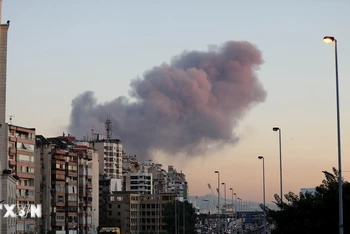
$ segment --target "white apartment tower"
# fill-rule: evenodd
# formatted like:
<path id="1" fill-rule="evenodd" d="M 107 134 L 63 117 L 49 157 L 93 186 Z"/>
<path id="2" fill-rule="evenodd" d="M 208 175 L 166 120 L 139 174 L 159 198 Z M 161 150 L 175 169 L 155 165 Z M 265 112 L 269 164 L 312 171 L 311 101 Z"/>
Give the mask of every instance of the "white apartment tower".
<path id="1" fill-rule="evenodd" d="M 99 170 L 100 174 L 104 174 L 108 176 L 112 179 L 122 179 L 122 174 L 123 170 L 122 165 L 122 145 L 120 139 L 112 139 L 111 136 L 112 129 L 111 122 L 108 118 L 105 124 L 107 132 L 107 138 L 103 139 L 100 134 L 94 134 L 94 139 L 90 142 L 90 146 L 96 149 L 98 153 L 99 157 Z"/>

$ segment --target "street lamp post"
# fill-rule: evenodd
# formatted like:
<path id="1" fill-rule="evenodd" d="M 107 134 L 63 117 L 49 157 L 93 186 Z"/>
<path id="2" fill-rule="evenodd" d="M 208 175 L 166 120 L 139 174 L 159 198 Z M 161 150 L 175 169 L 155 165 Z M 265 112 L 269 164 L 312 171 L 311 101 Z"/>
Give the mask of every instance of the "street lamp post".
<path id="1" fill-rule="evenodd" d="M 237 220 L 240 219 L 241 221 L 240 226 L 242 230 L 243 218 L 242 220 L 242 211 L 241 207 L 242 199 L 241 198 L 237 198 L 238 202 L 238 211 L 241 212 L 241 213 L 240 217 L 238 213 L 237 216 L 238 214 Z M 237 226 L 238 228 L 238 225 Z"/>
<path id="2" fill-rule="evenodd" d="M 264 233 L 267 233 L 266 226 L 266 214 L 265 205 L 266 207 L 265 198 L 265 173 L 264 158 L 263 156 L 258 156 L 258 159 L 262 159 L 263 165 L 263 196 L 264 212 Z"/>
<path id="3" fill-rule="evenodd" d="M 224 207 L 225 206 L 224 210 L 225 212 L 224 216 L 225 220 L 225 232 L 227 229 L 227 218 L 226 214 L 227 216 L 226 208 L 227 210 L 226 195 L 226 184 L 224 183 L 221 184 L 224 186 L 224 197 L 225 201 L 224 205 L 225 203 Z"/>
<path id="4" fill-rule="evenodd" d="M 219 171 L 215 171 L 216 174 L 218 174 L 218 221 L 217 228 L 217 232 L 220 233 L 219 223 L 220 219 L 220 173 Z"/>
<path id="5" fill-rule="evenodd" d="M 235 209 L 235 217 L 237 221 L 237 195 L 238 194 L 234 193 L 235 199 L 235 205 L 234 203 Z"/>
<path id="6" fill-rule="evenodd" d="M 283 202 L 283 188 L 282 171 L 282 153 L 281 136 L 281 129 L 279 127 L 275 127 L 274 126 L 273 131 L 278 131 L 279 133 L 279 148 L 280 164 L 280 194 L 281 202 Z"/>
<path id="7" fill-rule="evenodd" d="M 336 94 L 336 101 L 337 123 L 337 132 L 338 154 L 338 171 L 339 201 L 339 234 L 343 234 L 344 230 L 343 223 L 343 200 L 342 183 L 343 185 L 342 176 L 342 171 L 341 150 L 341 144 L 340 123 L 340 113 L 339 96 L 339 92 L 338 71 L 338 58 L 337 45 L 337 41 L 335 37 L 329 36 L 325 36 L 323 39 L 325 43 L 329 44 L 330 43 L 334 42 L 335 48 L 335 62 Z"/>
<path id="8" fill-rule="evenodd" d="M 234 218 L 234 194 L 236 193 L 233 192 L 233 188 L 230 188 L 232 195 L 232 221 Z"/>

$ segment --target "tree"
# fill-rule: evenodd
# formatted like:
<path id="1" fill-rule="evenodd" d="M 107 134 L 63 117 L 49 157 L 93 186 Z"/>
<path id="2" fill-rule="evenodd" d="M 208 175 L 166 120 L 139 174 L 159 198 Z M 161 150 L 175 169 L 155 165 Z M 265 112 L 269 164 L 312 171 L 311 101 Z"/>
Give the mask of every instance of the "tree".
<path id="1" fill-rule="evenodd" d="M 178 233 L 182 233 L 183 231 L 184 225 L 184 217 L 185 219 L 185 228 L 186 234 L 195 234 L 197 233 L 195 228 L 197 217 L 195 210 L 195 209 L 192 205 L 192 204 L 187 201 L 184 202 L 178 201 L 174 202 L 171 202 L 166 204 L 164 211 L 164 221 L 166 224 L 167 230 L 169 234 L 175 234 L 175 221 L 176 219 Z"/>
<path id="2" fill-rule="evenodd" d="M 322 233 L 337 233 L 339 227 L 338 200 L 338 171 L 333 167 L 333 174 L 325 172 L 325 178 L 322 182 L 322 184 L 316 187 L 316 191 L 313 195 L 309 193 L 297 195 L 291 192 L 285 195 L 286 202 L 282 202 L 280 197 L 275 193 L 275 203 L 279 209 L 277 210 L 273 210 L 266 207 L 262 207 L 267 213 L 270 223 L 275 224 L 276 229 L 271 233 L 278 234 L 301 233 L 305 234 Z M 343 191 L 344 229 L 344 233 L 350 233 L 350 183 L 344 180 L 343 185 Z"/>

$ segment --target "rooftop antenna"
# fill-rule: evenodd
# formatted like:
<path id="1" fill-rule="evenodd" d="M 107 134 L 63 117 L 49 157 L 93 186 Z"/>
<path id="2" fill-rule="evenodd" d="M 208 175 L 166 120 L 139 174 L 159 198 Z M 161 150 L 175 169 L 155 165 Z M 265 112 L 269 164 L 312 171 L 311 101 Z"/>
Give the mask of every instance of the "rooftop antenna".
<path id="1" fill-rule="evenodd" d="M 112 136 L 112 123 L 108 115 L 106 122 L 105 121 L 105 126 L 107 134 L 107 140 L 110 140 Z"/>
<path id="2" fill-rule="evenodd" d="M 12 125 L 12 121 L 13 117 L 16 117 L 12 115 L 8 116 L 11 118 L 9 118 L 10 122 L 10 125 Z"/>

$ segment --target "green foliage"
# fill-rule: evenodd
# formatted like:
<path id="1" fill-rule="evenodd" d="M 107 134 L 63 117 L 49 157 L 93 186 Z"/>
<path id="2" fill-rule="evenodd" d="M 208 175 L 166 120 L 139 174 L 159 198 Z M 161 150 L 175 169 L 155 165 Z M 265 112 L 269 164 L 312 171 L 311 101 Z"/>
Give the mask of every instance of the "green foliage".
<path id="1" fill-rule="evenodd" d="M 275 204 L 278 206 L 279 210 L 272 210 L 266 207 L 262 207 L 267 213 L 270 223 L 276 224 L 276 229 L 271 233 L 278 234 L 290 234 L 301 233 L 305 234 L 324 233 L 337 233 L 339 227 L 338 200 L 338 171 L 333 167 L 333 174 L 329 173 L 325 173 L 325 179 L 321 182 L 323 183 L 316 188 L 316 194 L 311 194 L 309 193 L 297 195 L 291 192 L 285 195 L 286 201 L 281 202 L 281 198 L 275 193 Z M 344 234 L 350 233 L 350 185 L 347 181 L 343 182 L 344 220 Z"/>
<path id="2" fill-rule="evenodd" d="M 197 216 L 195 212 L 195 208 L 192 205 L 192 204 L 187 201 L 183 202 L 177 201 L 176 202 L 172 202 L 167 204 L 164 211 L 164 221 L 166 224 L 168 233 L 171 234 L 175 234 L 175 217 L 176 217 L 177 229 L 178 233 L 182 233 L 184 228 L 183 222 L 185 217 L 185 228 L 186 234 L 196 234 L 196 230 L 195 227 Z M 176 216 L 175 215 L 176 212 Z"/>

